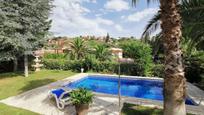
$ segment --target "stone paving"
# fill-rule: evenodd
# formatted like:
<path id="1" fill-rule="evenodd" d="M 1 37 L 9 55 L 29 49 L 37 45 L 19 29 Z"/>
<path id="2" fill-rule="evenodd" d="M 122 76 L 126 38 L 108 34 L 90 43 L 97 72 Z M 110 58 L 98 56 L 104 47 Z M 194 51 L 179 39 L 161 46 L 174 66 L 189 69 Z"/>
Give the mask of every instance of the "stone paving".
<path id="1" fill-rule="evenodd" d="M 73 105 L 68 106 L 63 110 L 62 111 L 57 108 L 55 103 L 47 97 L 48 95 L 48 91 L 54 88 L 56 88 L 68 83 L 74 80 L 80 79 L 88 75 L 89 74 L 77 74 L 77 75 L 70 77 L 66 78 L 66 79 L 55 82 L 41 87 L 28 91 L 16 96 L 10 97 L 6 99 L 0 101 L 0 102 L 13 106 L 29 110 L 40 114 L 47 115 L 75 115 L 75 109 Z M 106 94 L 96 93 L 95 92 L 95 96 L 93 100 L 93 104 L 90 105 L 90 107 L 88 115 L 117 115 L 119 114 L 118 109 L 118 97 L 116 96 Z M 162 102 L 160 101 L 150 100 L 138 98 L 122 97 L 122 103 L 124 102 L 142 105 L 147 106 L 155 106 L 163 108 L 162 107 Z M 204 113 L 204 106 L 200 105 L 201 106 L 187 106 L 187 110 L 188 112 L 196 114 L 201 115 Z M 203 91 L 200 91 L 199 95 L 196 94 L 196 92 L 195 88 L 190 85 L 187 86 L 191 87 L 187 89 L 191 94 L 192 92 L 191 97 L 193 97 L 194 95 L 194 99 L 196 98 L 195 95 L 199 96 L 197 97 L 202 97 L 203 95 L 202 96 Z M 190 91 L 193 90 L 194 92 Z"/>
<path id="2" fill-rule="evenodd" d="M 73 80 L 79 79 L 82 77 L 84 77 L 84 74 L 78 74 L 78 75 L 71 77 L 68 79 L 66 79 L 37 88 L 26 92 L 16 96 L 10 97 L 6 99 L 0 101 L 1 102 L 6 104 L 9 105 L 25 109 L 41 114 L 46 115 L 75 115 L 75 109 L 73 105 L 68 106 L 63 110 L 62 111 L 57 108 L 55 102 L 47 97 L 48 95 L 48 91 L 54 88 L 60 87 L 63 84 L 65 84 Z M 102 95 L 100 96 L 95 96 L 93 100 L 93 104 L 90 105 L 89 114 L 90 115 L 118 115 L 118 112 L 117 97 L 109 97 Z"/>

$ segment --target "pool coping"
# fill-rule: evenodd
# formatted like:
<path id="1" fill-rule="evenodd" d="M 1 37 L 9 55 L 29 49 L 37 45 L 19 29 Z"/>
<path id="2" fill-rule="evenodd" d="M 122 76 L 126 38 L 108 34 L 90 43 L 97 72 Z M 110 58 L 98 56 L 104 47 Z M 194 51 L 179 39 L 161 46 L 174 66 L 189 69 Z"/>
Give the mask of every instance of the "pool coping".
<path id="1" fill-rule="evenodd" d="M 155 106 L 155 105 L 161 108 L 163 108 L 163 101 L 162 101 L 147 99 L 133 97 L 121 96 L 123 100 L 123 103 L 129 103 L 142 105 L 147 106 Z M 201 90 L 192 84 L 188 82 L 187 83 L 187 87 L 193 87 L 191 88 L 187 88 L 188 97 L 190 97 L 194 102 L 198 103 L 200 100 L 201 97 L 202 99 L 204 95 L 202 95 L 202 93 L 204 94 L 204 91 Z M 75 75 L 65 79 L 69 81 L 69 82 L 64 83 L 63 85 L 67 85 L 65 84 L 76 81 L 89 76 L 92 75 L 96 76 L 94 77 L 101 76 L 108 76 L 112 77 L 119 76 L 116 74 L 112 75 L 108 74 L 88 73 L 82 73 Z M 200 105 L 195 106 L 191 105 L 186 105 L 187 111 L 187 112 L 195 114 L 200 114 L 204 113 L 204 109 L 203 111 L 204 106 L 204 102 L 201 102 Z M 163 82 L 163 78 L 151 77 L 132 76 L 122 75 L 119 77 L 129 79 L 139 79 L 156 80 L 162 80 Z M 102 93 L 94 92 L 94 94 L 99 95 L 105 95 L 113 97 L 117 97 L 117 95 L 108 94 Z M 198 97 L 198 93 L 194 93 L 197 91 L 201 92 L 199 96 Z M 195 92 L 192 92 L 193 91 Z"/>
<path id="2" fill-rule="evenodd" d="M 149 107 L 154 107 L 158 108 L 163 109 L 163 101 L 154 100 L 148 99 L 139 98 L 133 97 L 121 96 L 121 102 L 122 104 L 127 103 L 138 105 Z M 198 106 L 186 105 L 186 109 L 187 113 L 189 113 L 197 115 L 202 115 L 204 113 L 203 106 Z M 103 96 L 115 98 L 118 98 L 118 96 L 116 95 L 101 93 L 95 92 L 93 93 L 97 96 Z"/>
<path id="3" fill-rule="evenodd" d="M 204 106 L 204 91 L 200 89 L 196 86 L 188 82 L 187 83 L 187 90 L 186 88 L 187 92 L 187 96 L 192 99 L 193 99 L 194 103 L 195 101 L 196 103 Z M 121 78 L 132 79 L 140 79 L 155 80 L 159 80 L 163 81 L 163 78 L 153 77 L 147 77 L 137 76 L 133 76 L 121 75 Z M 86 76 L 91 75 L 103 76 L 106 75 L 104 76 L 109 76 L 113 77 L 118 76 L 117 74 L 113 75 L 105 74 L 92 73 L 90 74 L 90 73 Z"/>

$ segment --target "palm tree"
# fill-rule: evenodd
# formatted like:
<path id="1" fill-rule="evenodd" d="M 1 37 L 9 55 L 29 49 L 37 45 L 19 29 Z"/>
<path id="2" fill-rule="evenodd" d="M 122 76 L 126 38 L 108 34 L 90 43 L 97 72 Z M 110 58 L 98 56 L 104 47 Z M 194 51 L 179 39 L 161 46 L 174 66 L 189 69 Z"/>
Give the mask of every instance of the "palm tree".
<path id="1" fill-rule="evenodd" d="M 106 46 L 102 44 L 100 45 L 96 45 L 95 48 L 94 53 L 96 57 L 96 59 L 100 60 L 98 61 L 103 61 L 111 59 L 110 58 L 111 54 L 107 47 L 108 46 Z"/>
<path id="2" fill-rule="evenodd" d="M 82 39 L 78 37 L 74 39 L 75 40 L 71 42 L 70 45 L 71 49 L 71 53 L 74 57 L 74 58 L 78 60 L 84 57 L 86 52 L 87 52 L 87 48 L 85 44 L 84 40 L 82 40 Z"/>
<path id="3" fill-rule="evenodd" d="M 204 41 L 204 27 L 203 29 L 204 23 L 204 9 L 202 6 L 204 5 L 204 1 L 202 0 L 181 0 L 181 4 L 178 5 L 180 5 L 182 21 L 182 29 L 183 37 L 182 42 L 184 46 L 188 46 L 187 50 L 188 54 L 191 53 L 191 49 L 197 48 L 201 47 L 198 45 Z M 153 32 L 154 32 L 159 29 L 160 23 L 160 19 L 161 15 L 159 11 L 157 14 L 153 16 L 153 17 L 149 22 L 146 27 L 145 30 L 142 35 L 143 40 Z M 187 43 L 189 44 L 184 44 Z"/>
<path id="4" fill-rule="evenodd" d="M 181 27 L 181 17 L 179 11 L 179 0 L 160 0 L 160 9 L 161 17 L 160 17 L 162 33 L 162 37 L 165 50 L 165 67 L 164 88 L 164 115 L 186 115 L 185 99 L 186 95 L 186 80 L 184 76 L 184 68 L 182 62 L 182 52 L 180 47 L 180 43 L 182 34 Z M 134 5 L 136 4 L 138 0 L 132 0 L 132 1 Z M 147 1 L 150 2 L 150 0 Z"/>

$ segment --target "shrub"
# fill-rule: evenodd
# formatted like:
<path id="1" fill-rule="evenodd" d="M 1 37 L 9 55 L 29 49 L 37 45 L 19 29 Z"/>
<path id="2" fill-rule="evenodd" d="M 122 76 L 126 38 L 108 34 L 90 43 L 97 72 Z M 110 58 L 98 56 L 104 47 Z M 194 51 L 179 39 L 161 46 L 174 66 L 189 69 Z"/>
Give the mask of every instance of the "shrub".
<path id="1" fill-rule="evenodd" d="M 43 59 L 67 59 L 67 55 L 65 54 L 56 54 L 50 53 L 46 53 L 45 55 L 44 53 Z"/>
<path id="2" fill-rule="evenodd" d="M 201 81 L 202 77 L 203 72 L 204 74 L 204 52 L 196 52 L 196 53 L 190 56 L 185 58 L 184 61 L 185 59 L 184 63 L 185 61 L 185 76 L 189 82 L 197 82 L 197 83 Z"/>
<path id="3" fill-rule="evenodd" d="M 101 62 L 102 61 L 88 59 L 82 60 L 68 60 L 70 61 L 63 60 L 49 59 L 45 59 L 43 60 L 44 68 L 49 69 L 54 69 L 70 70 L 78 72 L 80 72 L 81 68 L 84 68 L 85 73 L 87 71 L 99 72 L 106 73 L 118 73 L 118 63 L 116 62 L 111 61 L 107 61 Z M 121 74 L 128 75 L 144 76 L 144 70 L 141 65 L 135 63 L 131 64 L 126 63 L 122 63 L 120 67 L 121 67 Z"/>
<path id="4" fill-rule="evenodd" d="M 111 54 L 111 53 L 107 46 L 102 44 L 103 45 L 97 45 L 93 48 L 96 50 L 93 52 L 95 55 L 96 59 L 98 59 L 100 61 L 104 61 L 108 60 L 106 61 L 110 60 Z"/>
<path id="5" fill-rule="evenodd" d="M 68 65 L 70 65 L 70 70 L 78 72 L 80 72 L 82 67 L 83 68 L 84 68 L 83 65 L 84 64 L 82 60 L 75 60 L 73 61 L 67 61 L 66 65 L 70 64 Z M 65 67 L 64 69 L 66 69 Z"/>
<path id="6" fill-rule="evenodd" d="M 80 89 L 73 90 L 70 94 L 71 100 L 74 105 L 88 104 L 92 102 L 93 96 L 94 96 L 91 91 L 88 90 L 83 88 L 78 88 Z"/>
<path id="7" fill-rule="evenodd" d="M 57 70 L 65 69 L 63 68 L 65 61 L 63 60 L 49 59 L 48 59 L 43 59 L 44 68 L 54 70 L 52 69 Z"/>
<path id="8" fill-rule="evenodd" d="M 164 65 L 162 64 L 155 64 L 152 71 L 153 73 L 152 72 L 153 76 L 157 77 L 164 78 Z"/>
<path id="9" fill-rule="evenodd" d="M 97 61 L 94 55 L 87 55 L 84 60 L 83 63 L 83 67 L 85 70 L 86 71 L 91 71 L 93 67 L 95 62 Z"/>
<path id="10" fill-rule="evenodd" d="M 93 63 L 93 67 L 92 70 L 96 72 L 101 72 L 114 73 L 115 72 L 117 63 L 111 62 L 104 61 L 106 62 L 95 61 L 97 62 Z"/>
<path id="11" fill-rule="evenodd" d="M 124 57 L 131 58 L 133 58 L 138 67 L 136 67 L 140 70 L 142 70 L 142 73 L 140 72 L 141 75 L 149 76 L 153 74 L 152 73 L 153 62 L 151 52 L 152 54 L 152 50 L 150 46 L 150 45 L 147 44 L 140 41 L 132 40 L 127 40 L 125 41 L 124 41 L 120 43 L 120 47 L 123 49 Z"/>

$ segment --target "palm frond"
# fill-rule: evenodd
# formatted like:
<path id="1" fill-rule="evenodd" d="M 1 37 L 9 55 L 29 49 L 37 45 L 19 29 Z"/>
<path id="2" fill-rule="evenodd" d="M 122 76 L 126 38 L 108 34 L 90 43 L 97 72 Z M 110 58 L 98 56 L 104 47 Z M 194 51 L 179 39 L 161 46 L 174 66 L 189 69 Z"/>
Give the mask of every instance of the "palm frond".
<path id="1" fill-rule="evenodd" d="M 160 17 L 161 17 L 160 13 L 156 13 L 158 14 L 155 14 L 153 18 L 150 20 L 145 28 L 145 30 L 142 35 L 142 39 L 146 37 L 144 36 L 148 36 L 152 34 L 151 33 L 155 32 L 157 29 L 158 31 L 158 29 L 160 26 Z"/>

